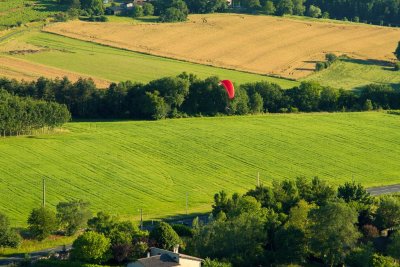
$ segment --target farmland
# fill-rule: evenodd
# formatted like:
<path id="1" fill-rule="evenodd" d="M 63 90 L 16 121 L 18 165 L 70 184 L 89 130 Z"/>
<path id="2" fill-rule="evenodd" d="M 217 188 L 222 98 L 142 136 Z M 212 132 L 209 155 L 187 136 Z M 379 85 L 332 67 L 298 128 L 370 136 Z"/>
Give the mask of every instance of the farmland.
<path id="1" fill-rule="evenodd" d="M 55 13 L 58 9 L 55 1 L 51 0 L 2 0 L 0 3 L 0 30 L 26 23 L 46 19 L 50 15 Z"/>
<path id="2" fill-rule="evenodd" d="M 24 225 L 28 213 L 31 208 L 40 204 L 41 192 L 41 177 L 47 177 L 47 202 L 52 206 L 65 199 L 82 198 L 91 202 L 94 210 L 106 210 L 123 216 L 137 219 L 137 208 L 143 208 L 146 219 L 185 213 L 185 194 L 189 193 L 189 212 L 209 211 L 213 193 L 222 190 L 243 192 L 255 184 L 257 171 L 263 183 L 268 184 L 274 179 L 293 178 L 299 175 L 318 176 L 336 185 L 351 179 L 353 174 L 356 181 L 366 186 L 400 183 L 400 172 L 398 168 L 400 143 L 398 136 L 400 125 L 398 116 L 375 112 L 367 113 L 336 113 L 272 115 L 232 117 L 180 119 L 151 122 L 142 121 L 102 122 L 77 122 L 67 124 L 64 131 L 51 135 L 6 138 L 0 140 L 0 209 L 11 217 L 16 225 Z"/>
<path id="3" fill-rule="evenodd" d="M 58 72 L 61 76 L 68 75 L 73 81 L 77 74 L 93 77 L 100 87 L 109 82 L 118 82 L 128 80 L 139 82 L 145 82 L 165 76 L 174 76 L 185 71 L 197 75 L 202 78 L 216 75 L 222 78 L 232 79 L 239 84 L 249 82 L 264 80 L 277 83 L 286 88 L 294 86 L 297 82 L 254 74 L 207 66 L 142 54 L 64 37 L 37 31 L 33 31 L 24 35 L 8 41 L 0 46 L 0 62 L 4 62 L 0 68 L 0 74 L 15 78 L 34 79 L 35 75 L 28 75 L 37 72 L 48 77 L 54 77 Z M 12 55 L 19 61 L 12 62 L 4 57 L 10 58 L 9 53 L 16 50 L 23 51 L 36 51 L 32 53 L 21 53 Z M 33 71 L 35 64 L 39 67 Z"/>
<path id="4" fill-rule="evenodd" d="M 373 83 L 386 84 L 391 85 L 396 88 L 398 88 L 400 83 L 400 72 L 393 71 L 393 67 L 386 62 L 369 60 L 344 59 L 335 63 L 327 69 L 309 76 L 301 80 L 311 81 L 315 81 L 322 84 L 336 88 L 352 89 Z"/>
<path id="5" fill-rule="evenodd" d="M 191 15 L 186 23 L 163 24 L 151 23 L 134 24 L 108 23 L 90 23 L 79 21 L 49 25 L 44 30 L 75 38 L 146 53 L 204 64 L 256 73 L 281 76 L 291 78 L 302 78 L 312 74 L 315 68 L 315 62 L 323 59 L 326 53 L 344 54 L 359 59 L 382 60 L 389 61 L 394 59 L 393 53 L 398 41 L 400 29 L 358 24 L 344 24 L 310 21 L 267 16 L 259 16 L 225 14 Z M 181 38 L 188 35 L 191 38 Z"/>

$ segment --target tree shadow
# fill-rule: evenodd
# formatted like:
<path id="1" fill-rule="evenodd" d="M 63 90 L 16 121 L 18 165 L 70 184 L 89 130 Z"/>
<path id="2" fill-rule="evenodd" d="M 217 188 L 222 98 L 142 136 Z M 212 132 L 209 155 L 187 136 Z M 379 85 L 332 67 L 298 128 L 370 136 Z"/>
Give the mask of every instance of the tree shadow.
<path id="1" fill-rule="evenodd" d="M 67 6 L 57 3 L 57 1 L 53 0 L 38 0 L 38 4 L 34 6 L 34 10 L 40 12 L 63 12 L 67 10 Z"/>
<path id="2" fill-rule="evenodd" d="M 358 64 L 367 65 L 374 65 L 388 68 L 389 67 L 393 67 L 393 63 L 384 60 L 366 59 L 358 59 L 348 58 L 344 58 L 340 61 L 346 62 Z"/>

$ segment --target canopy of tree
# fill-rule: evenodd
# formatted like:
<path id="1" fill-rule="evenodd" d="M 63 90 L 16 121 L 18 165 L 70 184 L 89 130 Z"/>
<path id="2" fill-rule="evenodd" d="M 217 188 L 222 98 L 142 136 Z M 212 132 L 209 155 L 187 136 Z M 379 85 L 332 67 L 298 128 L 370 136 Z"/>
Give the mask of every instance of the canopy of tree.
<path id="1" fill-rule="evenodd" d="M 302 82 L 300 86 L 285 90 L 276 84 L 265 82 L 259 82 L 244 84 L 236 88 L 235 99 L 230 100 L 218 77 L 212 77 L 202 80 L 191 74 L 183 73 L 175 77 L 167 77 L 152 81 L 147 84 L 133 83 L 128 81 L 117 84 L 111 84 L 107 90 L 97 89 L 92 80 L 80 79 L 74 83 L 70 82 L 67 78 L 52 80 L 40 78 L 35 82 L 17 82 L 16 80 L 0 79 L 0 87 L 12 94 L 22 97 L 31 97 L 39 100 L 54 101 L 64 105 L 24 99 L 12 96 L 3 92 L 0 98 L 0 116 L 6 116 L 6 119 L 0 121 L 0 129 L 14 133 L 44 127 L 56 127 L 68 121 L 69 117 L 65 105 L 75 118 L 109 118 L 158 119 L 201 115 L 214 116 L 220 114 L 239 115 L 262 112 L 283 113 L 287 112 L 354 111 L 377 109 L 400 109 L 400 91 L 386 85 L 376 84 L 368 85 L 356 91 L 339 90 L 329 87 L 325 87 L 313 82 Z M 21 101 L 30 105 L 20 104 L 24 106 L 36 105 L 36 109 L 30 109 L 19 114 L 24 108 L 15 109 L 13 103 Z M 34 112 L 41 114 L 33 121 L 28 115 Z M 20 115 L 8 117 L 6 112 L 1 110 L 12 111 Z M 1 122 L 10 121 L 11 125 L 1 125 Z M 15 116 L 23 117 L 14 121 Z M 46 112 L 41 111 L 46 108 Z"/>

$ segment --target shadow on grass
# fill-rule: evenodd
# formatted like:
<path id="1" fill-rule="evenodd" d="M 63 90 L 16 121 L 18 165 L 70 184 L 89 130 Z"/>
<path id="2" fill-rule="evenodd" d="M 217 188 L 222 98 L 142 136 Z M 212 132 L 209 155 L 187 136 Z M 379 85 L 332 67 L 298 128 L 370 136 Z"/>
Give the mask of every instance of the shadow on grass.
<path id="1" fill-rule="evenodd" d="M 63 12 L 67 10 L 67 6 L 57 3 L 57 1 L 55 0 L 39 0 L 37 5 L 34 6 L 35 11 L 42 12 Z"/>
<path id="2" fill-rule="evenodd" d="M 155 23 L 159 22 L 158 19 L 158 17 L 150 16 L 152 17 L 143 17 L 135 18 L 135 20 L 146 23 Z"/>
<path id="3" fill-rule="evenodd" d="M 343 58 L 345 59 L 341 59 L 341 61 L 346 62 L 359 64 L 366 65 L 374 65 L 384 67 L 393 67 L 393 63 L 392 63 L 388 61 L 371 59 L 359 59 L 347 58 Z"/>

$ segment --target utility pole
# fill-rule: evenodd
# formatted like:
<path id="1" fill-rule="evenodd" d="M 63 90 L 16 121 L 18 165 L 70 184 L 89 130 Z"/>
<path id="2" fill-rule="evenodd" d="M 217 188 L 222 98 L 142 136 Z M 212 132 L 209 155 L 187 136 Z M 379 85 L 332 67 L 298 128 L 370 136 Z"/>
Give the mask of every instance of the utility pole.
<path id="1" fill-rule="evenodd" d="M 188 192 L 186 192 L 186 215 L 188 215 Z"/>
<path id="2" fill-rule="evenodd" d="M 43 178 L 42 183 L 42 195 L 43 193 L 42 198 L 42 207 L 45 208 L 45 204 L 46 198 L 45 200 L 46 195 L 45 197 L 46 191 L 45 178 Z"/>
<path id="3" fill-rule="evenodd" d="M 257 180 L 257 185 L 259 188 L 260 184 L 260 175 L 258 171 Z"/>
<path id="4" fill-rule="evenodd" d="M 143 230 L 143 212 L 142 208 L 138 209 L 140 210 L 140 230 Z"/>

